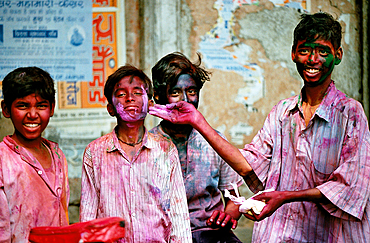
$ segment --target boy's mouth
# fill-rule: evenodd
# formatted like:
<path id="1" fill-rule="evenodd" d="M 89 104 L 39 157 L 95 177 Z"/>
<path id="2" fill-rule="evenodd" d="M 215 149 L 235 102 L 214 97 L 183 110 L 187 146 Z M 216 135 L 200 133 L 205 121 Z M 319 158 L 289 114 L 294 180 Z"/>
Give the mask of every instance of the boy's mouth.
<path id="1" fill-rule="evenodd" d="M 305 69 L 305 71 L 311 74 L 315 74 L 319 72 L 319 69 L 312 68 L 309 68 Z"/>
<path id="2" fill-rule="evenodd" d="M 25 126 L 30 128 L 34 128 L 40 125 L 37 123 L 38 124 L 34 123 L 32 124 L 24 124 Z"/>

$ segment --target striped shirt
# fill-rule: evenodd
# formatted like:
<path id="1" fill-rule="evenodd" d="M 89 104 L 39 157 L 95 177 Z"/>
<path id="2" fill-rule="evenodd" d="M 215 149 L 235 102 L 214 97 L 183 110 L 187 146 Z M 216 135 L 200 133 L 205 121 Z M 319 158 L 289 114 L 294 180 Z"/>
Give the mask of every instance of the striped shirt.
<path id="1" fill-rule="evenodd" d="M 233 190 L 232 182 L 239 187 L 243 182 L 242 178 L 220 157 L 199 132 L 193 129 L 183 147 L 184 151 L 180 152 L 179 145 L 178 150 L 180 154 L 180 160 L 187 197 L 192 231 L 200 230 L 213 230 L 205 222 L 211 217 L 212 213 L 216 210 L 224 211 L 224 205 L 222 199 L 221 191 L 226 189 Z M 161 125 L 156 126 L 149 132 L 171 139 L 169 135 L 164 132 Z M 226 139 L 220 132 L 219 135 Z M 177 142 L 172 140 L 175 144 Z"/>
<path id="2" fill-rule="evenodd" d="M 0 242 L 18 242 L 22 243 L 27 242 L 31 228 L 45 226 L 64 226 L 68 225 L 68 211 L 69 195 L 68 172 L 67 161 L 64 155 L 56 143 L 43 139 L 42 142 L 49 150 L 53 164 L 52 168 L 54 169 L 52 173 L 47 173 L 38 160 L 26 149 L 18 145 L 10 136 L 6 136 L 0 144 Z"/>
<path id="3" fill-rule="evenodd" d="M 99 218 L 119 216 L 125 219 L 126 237 L 119 242 L 191 242 L 190 224 L 185 191 L 176 148 L 170 140 L 145 132 L 142 145 L 138 152 L 131 161 L 120 146 L 116 135 L 114 131 L 90 143 L 85 150 L 83 161 L 80 217 L 81 222 Z"/>
<path id="4" fill-rule="evenodd" d="M 370 192 L 370 137 L 367 119 L 360 103 L 347 97 L 335 87 L 333 81 L 328 88 L 323 100 L 306 128 L 301 105 L 302 94 L 281 101 L 272 109 L 265 122 L 263 127 L 250 144 L 246 145 L 241 151 L 252 167 L 255 175 L 244 179 L 253 192 L 271 188 L 277 191 L 295 191 L 316 188 L 331 202 L 327 204 L 309 202 L 296 202 L 285 204 L 272 215 L 261 222 L 255 222 L 252 242 L 370 242 L 370 228 L 369 224 L 370 210 L 369 196 Z"/>

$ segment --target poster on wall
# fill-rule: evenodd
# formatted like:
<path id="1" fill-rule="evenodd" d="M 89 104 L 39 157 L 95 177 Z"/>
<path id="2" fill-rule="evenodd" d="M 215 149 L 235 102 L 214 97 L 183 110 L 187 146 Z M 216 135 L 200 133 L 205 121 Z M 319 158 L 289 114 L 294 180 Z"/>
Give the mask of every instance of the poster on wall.
<path id="1" fill-rule="evenodd" d="M 49 72 L 55 80 L 73 81 L 84 80 L 92 80 L 92 74 L 90 70 L 92 69 L 92 33 L 91 29 L 92 19 L 92 3 L 88 0 L 69 0 L 59 1 L 49 0 L 33 1 L 11 0 L 0 0 L 0 80 L 2 80 L 7 73 L 20 66 L 37 66 Z"/>
<path id="2" fill-rule="evenodd" d="M 43 135 L 47 139 L 57 142 L 67 158 L 70 178 L 77 178 L 81 176 L 81 169 L 83 152 L 89 142 L 111 131 L 115 123 L 115 119 L 108 115 L 106 108 L 107 103 L 103 93 L 105 81 L 117 68 L 116 12 L 100 12 L 98 7 L 114 6 L 112 1 L 70 0 L 55 1 L 51 0 L 32 1 L 0 0 L 0 89 L 2 80 L 6 74 L 20 66 L 37 66 L 48 71 L 55 80 L 56 94 L 56 110 Z M 3 98 L 0 90 L 0 100 Z"/>
<path id="3" fill-rule="evenodd" d="M 79 81 L 57 81 L 58 91 L 57 110 L 47 129 L 45 131 L 45 137 L 53 141 L 57 141 L 65 154 L 68 161 L 70 178 L 79 178 L 81 175 L 81 170 L 83 153 L 88 143 L 101 136 L 111 131 L 116 123 L 115 119 L 109 115 L 106 109 L 107 102 L 104 96 L 104 84 L 109 75 L 113 73 L 117 68 L 117 43 L 116 38 L 117 34 L 116 27 L 116 12 L 97 12 L 92 13 L 92 58 L 92 81 L 87 81 L 83 80 Z"/>

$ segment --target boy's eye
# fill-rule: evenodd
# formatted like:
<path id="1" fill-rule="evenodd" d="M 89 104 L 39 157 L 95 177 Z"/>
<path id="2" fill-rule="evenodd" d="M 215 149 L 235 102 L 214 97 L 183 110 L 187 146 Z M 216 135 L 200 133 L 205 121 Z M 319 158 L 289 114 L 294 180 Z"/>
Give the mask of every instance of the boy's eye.
<path id="1" fill-rule="evenodd" d="M 197 90 L 193 89 L 191 89 L 187 91 L 188 95 L 189 95 L 193 96 L 197 94 Z"/>
<path id="2" fill-rule="evenodd" d="M 319 54 L 322 56 L 328 56 L 329 54 L 330 53 L 326 50 L 319 50 Z"/>
<path id="3" fill-rule="evenodd" d="M 297 51 L 302 55 L 306 55 L 309 54 L 309 50 L 307 49 L 301 49 Z"/>
<path id="4" fill-rule="evenodd" d="M 26 109 L 27 108 L 26 104 L 18 104 L 17 103 L 16 108 L 21 109 Z"/>
<path id="5" fill-rule="evenodd" d="M 39 105 L 38 106 L 39 109 L 44 109 L 48 108 L 48 105 L 44 104 L 41 104 Z"/>
<path id="6" fill-rule="evenodd" d="M 179 95 L 179 91 L 177 90 L 171 90 L 169 94 L 171 95 L 169 96 L 175 97 Z"/>
<path id="7" fill-rule="evenodd" d="M 143 95 L 143 92 L 141 91 L 135 91 L 134 94 L 139 96 Z"/>

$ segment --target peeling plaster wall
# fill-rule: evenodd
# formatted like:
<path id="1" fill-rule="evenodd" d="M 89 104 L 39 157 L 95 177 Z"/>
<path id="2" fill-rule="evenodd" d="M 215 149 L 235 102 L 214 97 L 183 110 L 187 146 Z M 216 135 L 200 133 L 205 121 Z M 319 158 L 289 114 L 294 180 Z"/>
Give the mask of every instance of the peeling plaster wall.
<path id="1" fill-rule="evenodd" d="M 199 108 L 213 127 L 223 132 L 232 143 L 241 148 L 244 144 L 249 142 L 262 126 L 265 118 L 273 106 L 280 100 L 298 94 L 303 84 L 294 64 L 291 59 L 291 47 L 293 40 L 293 30 L 299 21 L 301 12 L 295 8 L 278 6 L 272 1 L 262 0 L 258 3 L 241 5 L 233 12 L 234 16 L 232 30 L 239 42 L 224 46 L 223 49 L 235 55 L 237 48 L 243 45 L 252 48 L 242 61 L 247 65 L 255 64 L 262 69 L 263 77 L 263 97 L 253 102 L 252 106 L 239 103 L 235 101 L 238 92 L 245 90 L 246 84 L 245 78 L 236 72 L 222 70 L 218 68 L 211 68 L 205 57 L 203 64 L 212 72 L 211 81 L 205 84 L 201 92 L 201 100 Z M 333 77 L 339 89 L 351 97 L 361 101 L 361 60 L 359 50 L 359 44 L 360 32 L 356 1 L 338 0 L 331 1 L 313 1 L 307 2 L 308 11 L 312 13 L 320 10 L 328 12 L 337 17 L 340 21 L 344 30 L 342 44 L 344 51 L 344 56 L 341 64 L 334 69 Z M 191 44 L 191 59 L 195 59 L 195 52 L 202 50 L 202 43 L 209 33 L 215 31 L 215 26 L 220 19 L 218 10 L 215 3 L 220 2 L 224 4 L 231 1 L 205 0 L 201 1 L 187 0 L 193 22 L 189 40 Z"/>

